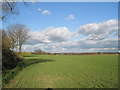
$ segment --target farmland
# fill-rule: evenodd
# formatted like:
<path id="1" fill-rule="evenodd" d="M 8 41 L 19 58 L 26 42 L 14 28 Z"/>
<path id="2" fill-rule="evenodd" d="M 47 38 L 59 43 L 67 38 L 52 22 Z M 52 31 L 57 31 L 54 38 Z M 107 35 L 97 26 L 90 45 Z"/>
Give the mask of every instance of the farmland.
<path id="1" fill-rule="evenodd" d="M 10 81 L 9 84 L 5 85 L 5 88 L 114 88 L 118 86 L 118 56 L 116 55 L 74 55 L 30 55 L 28 56 L 24 56 L 26 64 L 27 63 L 33 63 L 19 72 L 15 77 L 15 78 Z"/>

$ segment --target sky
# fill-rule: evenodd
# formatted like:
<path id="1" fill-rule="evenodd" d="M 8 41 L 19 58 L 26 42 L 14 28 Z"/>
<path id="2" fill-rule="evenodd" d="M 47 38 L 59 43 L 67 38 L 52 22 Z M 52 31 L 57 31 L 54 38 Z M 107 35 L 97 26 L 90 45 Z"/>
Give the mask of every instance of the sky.
<path id="1" fill-rule="evenodd" d="M 30 37 L 24 45 L 22 51 L 33 51 L 37 49 L 40 49 L 47 52 L 59 53 L 68 52 L 111 52 L 115 51 L 115 53 L 118 49 L 118 36 L 117 38 L 118 32 L 118 27 L 117 23 L 118 13 L 118 3 L 116 2 L 36 2 L 38 3 L 33 2 L 29 2 L 27 6 L 20 2 L 18 2 L 16 7 L 20 14 L 11 16 L 7 23 L 3 25 L 3 28 L 7 28 L 10 24 L 20 23 L 21 24 L 25 24 L 30 30 L 30 34 L 29 32 Z"/>

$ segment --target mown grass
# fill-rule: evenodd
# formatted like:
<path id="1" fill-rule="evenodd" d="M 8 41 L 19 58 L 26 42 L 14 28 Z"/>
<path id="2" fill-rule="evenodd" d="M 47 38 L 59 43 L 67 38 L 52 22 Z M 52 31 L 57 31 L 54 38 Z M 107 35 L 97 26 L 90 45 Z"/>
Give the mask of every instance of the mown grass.
<path id="1" fill-rule="evenodd" d="M 31 56 L 26 56 L 25 59 L 26 59 L 25 62 L 30 65 L 29 66 L 20 71 L 14 79 L 10 81 L 11 82 L 4 87 L 6 88 L 113 88 L 118 87 L 118 56 L 116 55 L 90 55 L 88 56 L 84 55 L 82 56 L 72 55 L 33 55 Z"/>

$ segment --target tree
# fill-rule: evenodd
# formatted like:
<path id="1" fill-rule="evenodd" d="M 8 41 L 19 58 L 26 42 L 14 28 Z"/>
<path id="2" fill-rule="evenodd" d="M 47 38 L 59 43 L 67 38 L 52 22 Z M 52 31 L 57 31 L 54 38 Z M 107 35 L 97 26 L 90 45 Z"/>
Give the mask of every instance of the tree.
<path id="1" fill-rule="evenodd" d="M 2 42 L 2 30 L 0 28 L 0 52 L 1 54 Z"/>
<path id="2" fill-rule="evenodd" d="M 7 0 L 2 0 L 4 1 L 0 2 L 0 20 L 5 21 L 3 20 L 7 20 L 5 19 L 10 15 L 14 15 L 12 14 L 17 15 L 19 14 L 19 13 L 17 9 L 16 10 L 17 3 L 16 5 L 16 0 L 9 1 Z M 29 5 L 25 2 L 24 1 L 24 0 L 23 1 L 24 5 L 26 6 Z"/>
<path id="3" fill-rule="evenodd" d="M 1 35 L 2 39 L 2 42 L 1 40 L 2 46 L 2 70 L 11 69 L 15 67 L 21 62 L 21 58 L 19 58 L 19 56 L 15 54 L 11 49 L 10 51 L 11 45 L 11 39 L 5 30 L 0 30 L 0 31 L 2 34 L 1 33 L 2 37 Z"/>
<path id="4" fill-rule="evenodd" d="M 11 45 L 11 41 L 5 30 L 2 30 L 2 48 L 5 49 L 10 49 Z"/>
<path id="5" fill-rule="evenodd" d="M 39 49 L 38 49 L 34 51 L 34 53 L 41 54 L 45 54 L 45 52 Z"/>
<path id="6" fill-rule="evenodd" d="M 15 28 L 14 29 L 14 25 L 10 25 L 7 30 L 8 34 L 11 39 L 11 49 L 14 50 L 17 46 L 17 32 Z"/>
<path id="7" fill-rule="evenodd" d="M 6 31 L 4 30 L 0 30 L 1 33 L 2 31 L 2 37 L 1 35 L 2 39 L 2 43 L 1 41 L 2 45 L 2 70 L 11 69 L 18 65 L 19 63 L 20 61 L 21 63 L 21 60 L 18 55 L 17 55 L 12 51 L 10 50 L 11 46 L 11 40 L 8 35 Z"/>
<path id="8" fill-rule="evenodd" d="M 0 20 L 5 20 L 7 16 L 8 16 L 12 14 L 16 14 L 17 16 L 18 12 L 15 7 L 16 7 L 16 5 L 15 1 L 13 2 L 4 1 L 0 3 L 1 4 L 2 4 L 0 8 L 1 8 L 0 11 Z"/>
<path id="9" fill-rule="evenodd" d="M 8 29 L 9 36 L 11 39 L 12 45 L 12 49 L 17 48 L 18 46 L 19 52 L 21 52 L 22 46 L 26 41 L 28 39 L 29 35 L 29 30 L 25 25 L 21 24 L 13 24 L 9 26 Z"/>

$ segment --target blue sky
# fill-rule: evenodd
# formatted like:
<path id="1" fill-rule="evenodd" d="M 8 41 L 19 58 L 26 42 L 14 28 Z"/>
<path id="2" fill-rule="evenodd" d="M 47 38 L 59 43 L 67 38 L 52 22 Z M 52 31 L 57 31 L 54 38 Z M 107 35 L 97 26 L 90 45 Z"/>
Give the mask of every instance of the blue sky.
<path id="1" fill-rule="evenodd" d="M 42 30 L 48 27 L 49 26 L 59 27 L 63 27 L 65 26 L 69 28 L 72 31 L 76 30 L 80 25 L 82 25 L 90 23 L 95 23 L 105 21 L 113 18 L 117 18 L 118 3 L 116 2 L 98 2 L 94 3 L 96 2 L 65 2 L 67 3 L 63 2 L 52 2 L 48 3 L 40 2 L 38 3 L 28 3 L 28 6 L 26 7 L 22 4 L 24 3 L 18 3 L 17 7 L 19 11 L 19 15 L 18 16 L 14 16 L 14 21 L 11 20 L 10 24 L 11 23 L 21 23 L 26 25 L 32 30 Z M 44 10 L 48 10 L 52 13 L 49 15 L 43 15 L 40 13 Z M 69 15 L 70 15 L 73 14 L 75 18 L 74 20 L 66 20 L 65 18 Z M 40 11 L 36 9 L 39 9 L 40 7 L 41 11 Z"/>
<path id="2" fill-rule="evenodd" d="M 84 51 L 82 52 L 101 51 L 117 51 L 117 33 L 117 28 L 118 8 L 118 3 L 116 2 L 43 2 L 31 3 L 33 2 L 28 3 L 28 6 L 26 6 L 22 3 L 18 2 L 17 4 L 17 8 L 19 11 L 19 15 L 15 16 L 15 15 L 10 18 L 8 22 L 10 22 L 3 25 L 3 28 L 6 28 L 9 24 L 18 23 L 25 24 L 31 31 L 30 33 L 31 37 L 25 45 L 24 44 L 23 51 L 33 51 L 36 49 L 41 49 L 48 52 L 79 52 Z"/>

